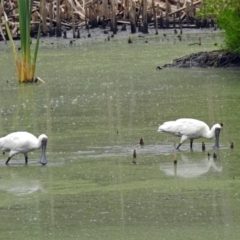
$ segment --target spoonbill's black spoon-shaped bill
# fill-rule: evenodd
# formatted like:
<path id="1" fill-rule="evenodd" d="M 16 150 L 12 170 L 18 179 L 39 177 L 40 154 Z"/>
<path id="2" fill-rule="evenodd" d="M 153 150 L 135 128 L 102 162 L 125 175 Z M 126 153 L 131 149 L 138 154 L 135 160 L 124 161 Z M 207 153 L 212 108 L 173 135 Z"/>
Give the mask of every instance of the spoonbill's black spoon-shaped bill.
<path id="1" fill-rule="evenodd" d="M 42 155 L 40 161 L 41 165 L 45 165 L 47 164 L 46 153 L 47 137 L 45 134 L 41 134 L 38 138 L 33 135 L 33 134 L 26 132 L 13 132 L 15 133 L 11 133 L 4 137 L 0 138 L 0 150 L 4 152 L 9 152 L 9 156 L 6 162 L 7 165 L 8 163 L 14 155 L 20 153 L 24 154 L 25 158 L 25 162 L 27 165 L 28 161 L 28 152 L 33 151 L 37 149 L 42 148 Z"/>
<path id="2" fill-rule="evenodd" d="M 177 147 L 178 150 L 185 140 L 190 139 L 190 147 L 192 150 L 193 140 L 196 139 L 201 138 L 205 138 L 210 139 L 215 138 L 215 143 L 214 148 L 219 148 L 219 138 L 221 129 L 223 125 L 222 123 L 213 125 L 211 129 L 209 127 L 205 122 L 195 119 L 186 118 L 182 118 L 175 121 L 168 121 L 159 126 L 158 131 L 159 132 L 164 132 L 172 134 L 175 136 L 181 137 L 180 143 Z"/>

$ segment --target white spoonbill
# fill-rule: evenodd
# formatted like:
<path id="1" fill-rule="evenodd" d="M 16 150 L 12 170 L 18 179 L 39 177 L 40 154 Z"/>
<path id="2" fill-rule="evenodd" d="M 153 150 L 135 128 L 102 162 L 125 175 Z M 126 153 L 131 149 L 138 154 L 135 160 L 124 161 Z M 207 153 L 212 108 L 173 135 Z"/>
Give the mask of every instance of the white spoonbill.
<path id="1" fill-rule="evenodd" d="M 185 140 L 190 139 L 190 147 L 192 150 L 193 141 L 194 139 L 203 138 L 211 139 L 215 137 L 215 143 L 214 148 L 219 148 L 219 137 L 221 129 L 223 125 L 222 123 L 213 125 L 211 129 L 210 129 L 208 125 L 202 121 L 194 119 L 186 118 L 182 118 L 175 121 L 171 121 L 165 122 L 161 125 L 159 126 L 158 131 L 159 132 L 164 132 L 172 134 L 181 138 L 179 145 L 177 147 L 178 150 Z"/>
<path id="2" fill-rule="evenodd" d="M 27 165 L 28 161 L 28 152 L 31 151 L 38 149 L 42 147 L 42 155 L 40 161 L 41 164 L 43 165 L 47 164 L 46 153 L 47 137 L 45 134 L 41 134 L 37 139 L 33 134 L 26 132 L 13 132 L 4 137 L 0 138 L 0 150 L 4 152 L 9 152 L 9 156 L 6 162 L 6 165 L 14 155 L 20 153 L 24 154 L 25 158 L 25 162 Z"/>

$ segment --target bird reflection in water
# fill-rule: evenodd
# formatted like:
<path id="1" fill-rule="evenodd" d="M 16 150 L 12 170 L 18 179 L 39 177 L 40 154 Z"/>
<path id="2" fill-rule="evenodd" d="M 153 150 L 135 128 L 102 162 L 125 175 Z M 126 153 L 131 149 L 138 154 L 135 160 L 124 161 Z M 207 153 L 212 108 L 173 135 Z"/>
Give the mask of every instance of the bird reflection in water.
<path id="1" fill-rule="evenodd" d="M 176 176 L 186 178 L 195 178 L 205 174 L 211 171 L 216 172 L 221 172 L 222 170 L 222 166 L 219 157 L 218 158 L 214 158 L 210 156 L 206 156 L 206 155 L 200 159 L 197 160 L 191 159 L 191 156 L 181 155 L 181 161 L 178 161 L 178 164 L 167 163 L 163 164 L 160 166 L 160 170 L 164 172 L 167 176 Z M 180 157 L 179 155 L 178 158 Z"/>

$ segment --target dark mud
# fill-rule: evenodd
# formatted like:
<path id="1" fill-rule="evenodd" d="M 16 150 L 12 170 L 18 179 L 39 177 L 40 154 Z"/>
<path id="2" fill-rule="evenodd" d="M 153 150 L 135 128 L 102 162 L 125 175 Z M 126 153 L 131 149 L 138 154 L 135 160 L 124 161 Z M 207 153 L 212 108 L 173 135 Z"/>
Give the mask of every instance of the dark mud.
<path id="1" fill-rule="evenodd" d="M 189 55 L 180 58 L 174 59 L 171 64 L 166 64 L 162 67 L 188 68 L 196 67 L 205 68 L 209 67 L 213 68 L 217 68 L 236 67 L 240 67 L 240 54 L 237 54 L 221 50 L 217 50 L 215 51 L 207 52 L 203 52 L 193 53 Z"/>

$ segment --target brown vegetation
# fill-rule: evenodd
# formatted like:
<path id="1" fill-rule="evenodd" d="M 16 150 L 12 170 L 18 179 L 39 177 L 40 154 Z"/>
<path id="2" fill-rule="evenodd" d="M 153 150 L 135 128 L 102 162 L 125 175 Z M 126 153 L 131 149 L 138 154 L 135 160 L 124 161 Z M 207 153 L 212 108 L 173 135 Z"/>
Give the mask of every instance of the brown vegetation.
<path id="1" fill-rule="evenodd" d="M 36 34 L 39 21 L 42 22 L 41 32 L 43 36 L 50 35 L 62 36 L 66 30 L 73 29 L 73 37 L 79 37 L 79 29 L 84 28 L 92 28 L 100 26 L 101 28 L 109 27 L 112 32 L 117 31 L 117 24 L 123 25 L 127 24 L 131 25 L 131 32 L 135 34 L 137 26 L 144 33 L 148 33 L 148 25 L 154 25 L 157 31 L 158 28 L 168 28 L 197 27 L 204 23 L 199 21 L 196 17 L 196 12 L 201 8 L 201 0 L 115 0 L 92 0 L 88 1 L 82 0 L 35 0 L 33 2 L 33 6 L 31 22 L 31 35 Z M 3 0 L 3 9 L 0 4 L 0 39 L 6 39 L 5 22 L 3 12 L 5 11 L 9 19 L 9 25 L 14 39 L 19 38 L 18 7 L 17 0 Z M 205 24 L 209 24 L 208 20 Z"/>

